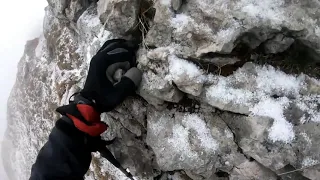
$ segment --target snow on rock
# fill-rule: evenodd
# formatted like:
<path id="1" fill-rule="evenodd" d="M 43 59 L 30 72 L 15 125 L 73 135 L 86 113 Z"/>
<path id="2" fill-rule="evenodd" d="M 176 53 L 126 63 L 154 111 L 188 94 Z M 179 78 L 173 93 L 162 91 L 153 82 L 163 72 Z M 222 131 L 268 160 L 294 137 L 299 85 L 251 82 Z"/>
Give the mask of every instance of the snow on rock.
<path id="1" fill-rule="evenodd" d="M 78 39 L 71 29 L 76 27 L 71 27 L 64 24 L 58 17 L 54 15 L 51 8 L 47 8 L 44 26 L 44 35 L 37 39 L 27 42 L 24 54 L 19 63 L 18 68 L 17 80 L 10 95 L 8 106 L 8 126 L 6 134 L 7 142 L 11 142 L 11 146 L 3 145 L 6 156 L 6 161 L 11 161 L 5 165 L 11 179 L 24 180 L 29 178 L 32 164 L 34 163 L 38 152 L 46 141 L 53 126 L 59 115 L 55 113 L 55 109 L 60 105 L 66 104 L 72 93 L 78 91 L 84 82 L 84 77 L 88 67 L 83 58 L 87 51 L 88 42 L 95 42 L 99 44 L 91 44 L 93 55 L 102 45 L 106 39 L 105 36 L 110 37 L 104 30 L 102 24 L 96 22 L 97 16 L 89 13 L 95 8 L 91 6 L 78 22 L 84 22 L 78 30 L 82 33 L 79 39 L 83 39 L 81 44 L 77 43 Z M 95 35 L 99 36 L 99 40 L 92 40 Z M 84 19 L 92 23 L 87 23 L 83 21 Z"/>
<path id="2" fill-rule="evenodd" d="M 162 47 L 168 46 L 173 42 L 179 45 L 175 48 L 182 57 L 194 57 L 198 58 L 209 53 L 229 53 L 235 48 L 238 43 L 242 42 L 254 49 L 264 42 L 273 39 L 273 44 L 283 44 L 283 39 L 276 39 L 277 34 L 283 34 L 285 37 L 301 40 L 308 46 L 316 50 L 319 58 L 319 34 L 317 33 L 319 28 L 317 8 L 320 4 L 314 1 L 306 2 L 290 2 L 282 0 L 268 0 L 264 1 L 248 0 L 235 1 L 227 0 L 208 1 L 206 0 L 185 1 L 177 13 L 173 11 L 169 1 L 165 1 L 166 3 L 156 1 L 154 6 L 156 10 L 154 19 L 154 23 L 147 35 L 146 41 L 149 46 Z M 286 34 L 288 31 L 293 33 L 293 38 Z M 164 28 L 165 25 L 170 25 L 171 28 Z M 291 40 L 284 44 L 293 43 Z M 294 32 L 303 32 L 296 34 Z"/>
<path id="3" fill-rule="evenodd" d="M 52 127 L 59 116 L 53 111 L 57 106 L 67 103 L 69 96 L 83 87 L 90 60 L 107 39 L 120 37 L 130 38 L 133 31 L 137 30 L 138 16 L 145 15 L 150 20 L 147 31 L 137 55 L 138 68 L 143 71 L 142 83 L 136 92 L 140 95 L 128 98 L 114 110 L 103 115 L 102 120 L 110 125 L 109 130 L 102 135 L 103 139 L 110 140 L 116 138 L 115 142 L 108 147 L 125 168 L 129 169 L 136 179 L 150 180 L 156 177 L 163 179 L 218 179 L 222 173 L 232 179 L 273 179 L 275 172 L 289 165 L 297 169 L 311 165 L 320 161 L 319 139 L 320 105 L 320 81 L 303 74 L 297 75 L 287 74 L 269 65 L 263 66 L 251 63 L 247 63 L 226 77 L 211 73 L 202 66 L 207 63 L 219 68 L 244 60 L 238 48 L 244 45 L 248 50 L 256 52 L 257 48 L 265 54 L 284 52 L 294 46 L 306 48 L 306 60 L 316 62 L 320 58 L 319 3 L 315 1 L 301 1 L 297 2 L 269 0 L 264 1 L 250 0 L 196 0 L 190 1 L 168 0 L 154 1 L 149 10 L 156 14 L 140 12 L 151 2 L 122 0 L 106 1 L 73 1 L 69 3 L 65 1 L 50 0 L 44 21 L 44 33 L 40 38 L 28 42 L 23 56 L 18 66 L 17 80 L 8 102 L 8 128 L 2 151 L 11 179 L 28 180 L 31 167 L 41 146 L 45 143 Z M 126 177 L 96 153 L 85 179 L 122 179 Z M 317 179 L 320 168 L 309 168 L 300 173 L 311 179 Z"/>
<path id="4" fill-rule="evenodd" d="M 171 20 L 171 26 L 174 27 L 176 32 L 181 32 L 185 29 L 183 28 L 187 28 L 190 23 L 194 23 L 192 19 L 188 16 L 184 14 L 178 14 L 173 18 Z"/>
<path id="5" fill-rule="evenodd" d="M 142 49 L 138 52 L 138 56 L 137 60 L 139 63 L 138 68 L 145 70 L 142 78 L 142 82 L 138 90 L 139 94 L 151 104 L 155 106 L 161 106 L 164 101 L 174 102 L 178 102 L 183 98 L 183 93 L 176 87 L 172 85 L 171 79 L 166 78 L 169 74 L 169 68 L 168 70 L 169 65 L 168 60 L 169 55 L 172 53 L 169 48 L 158 48 L 146 53 L 146 49 Z"/>
<path id="6" fill-rule="evenodd" d="M 165 78 L 174 82 L 180 90 L 186 93 L 196 96 L 200 95 L 202 91 L 203 83 L 205 82 L 206 78 L 203 71 L 198 67 L 194 64 L 182 59 L 178 58 L 174 55 L 170 55 L 168 58 L 169 64 L 169 73 Z"/>
<path id="7" fill-rule="evenodd" d="M 319 163 L 319 161 L 317 160 L 311 159 L 313 158 L 305 157 L 307 158 L 303 159 L 302 164 L 303 167 L 311 166 L 315 165 Z"/>
<path id="8" fill-rule="evenodd" d="M 256 105 L 251 109 L 252 113 L 253 116 L 257 116 L 268 117 L 272 118 L 274 121 L 272 126 L 269 131 L 269 138 L 273 141 L 280 141 L 289 143 L 290 142 L 294 139 L 294 136 L 293 125 L 285 119 L 283 110 L 288 106 L 289 100 L 286 98 L 282 98 L 278 100 L 268 99 L 264 99 L 262 100 Z"/>
<path id="9" fill-rule="evenodd" d="M 213 176 L 212 167 L 231 170 L 234 164 L 235 166 L 245 160 L 242 155 L 237 153 L 236 146 L 233 141 L 233 136 L 227 136 L 231 132 L 219 117 L 211 117 L 208 113 L 196 114 L 177 112 L 175 110 L 159 112 L 151 108 L 148 112 L 147 144 L 152 148 L 155 153 L 159 168 L 164 171 L 171 171 L 181 169 L 187 170 L 191 173 L 199 174 L 208 178 Z M 228 151 L 233 153 L 228 154 L 224 154 Z"/>
<path id="10" fill-rule="evenodd" d="M 301 94 L 307 89 L 306 76 L 302 74 L 300 76 L 288 75 L 270 66 L 260 66 L 250 63 L 246 63 L 243 67 L 237 70 L 233 75 L 226 77 L 216 76 L 212 85 L 206 88 L 202 99 L 213 106 L 223 110 L 254 116 L 268 117 L 274 120 L 273 125 L 269 131 L 269 138 L 273 141 L 280 141 L 290 143 L 294 138 L 294 134 L 292 122 L 300 121 L 303 125 L 303 121 L 318 121 L 319 112 L 316 107 L 317 105 L 319 95 L 307 95 Z M 299 117 L 286 117 L 285 112 L 289 107 L 289 104 L 294 104 L 299 107 L 300 110 L 308 113 L 308 120 L 303 120 L 306 118 L 303 114 Z"/>

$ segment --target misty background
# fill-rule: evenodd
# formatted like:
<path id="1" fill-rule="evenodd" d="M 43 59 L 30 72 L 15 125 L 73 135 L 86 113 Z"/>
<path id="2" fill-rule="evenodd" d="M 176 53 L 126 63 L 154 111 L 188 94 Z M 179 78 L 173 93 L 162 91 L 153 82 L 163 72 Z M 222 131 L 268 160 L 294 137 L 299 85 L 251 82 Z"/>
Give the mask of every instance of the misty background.
<path id="1" fill-rule="evenodd" d="M 7 106 L 7 100 L 16 78 L 17 68 L 17 64 L 22 56 L 23 55 L 24 47 L 26 41 L 37 37 L 41 34 L 42 30 L 42 25 L 44 14 L 44 9 L 47 5 L 47 0 L 16 0 L 14 1 L 2 1 L 0 9 L 0 21 L 1 25 L 0 30 L 0 137 L 1 143 L 3 140 L 3 136 L 6 129 L 7 122 L 6 118 Z M 2 158 L 0 158 L 0 180 L 7 180 L 7 178 L 3 168 Z"/>

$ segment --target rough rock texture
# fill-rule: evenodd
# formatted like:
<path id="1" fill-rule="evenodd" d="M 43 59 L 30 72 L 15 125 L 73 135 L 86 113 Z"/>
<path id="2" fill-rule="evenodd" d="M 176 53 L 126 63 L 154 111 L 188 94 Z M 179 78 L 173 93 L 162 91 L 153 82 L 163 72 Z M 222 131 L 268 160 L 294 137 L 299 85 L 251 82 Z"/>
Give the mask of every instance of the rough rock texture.
<path id="1" fill-rule="evenodd" d="M 271 171 L 267 169 L 258 163 L 254 161 L 245 161 L 245 162 L 234 168 L 232 172 L 231 173 L 230 180 L 238 180 L 257 179 L 261 179 L 276 180 L 277 178 L 277 176 Z"/>
<path id="2" fill-rule="evenodd" d="M 222 179 L 242 180 L 251 179 L 319 179 L 320 144 L 320 85 L 319 76 L 310 77 L 306 74 L 289 74 L 269 65 L 259 64 L 259 59 L 265 57 L 278 57 L 278 61 L 286 61 L 283 55 L 301 53 L 303 63 L 312 62 L 315 69 L 319 68 L 320 38 L 320 5 L 318 1 L 246 0 L 158 0 L 154 1 L 102 0 L 95 2 L 87 0 L 48 0 L 49 5 L 46 9 L 43 36 L 28 42 L 18 67 L 17 81 L 12 91 L 8 104 L 8 127 L 2 153 L 10 179 L 28 180 L 32 164 L 35 160 L 37 153 L 46 140 L 55 121 L 59 116 L 53 111 L 56 107 L 67 103 L 69 96 L 83 87 L 89 63 L 92 57 L 107 39 L 132 36 L 142 41 L 137 54 L 137 65 L 143 72 L 142 82 L 135 96 L 127 99 L 113 111 L 103 114 L 102 118 L 111 128 L 101 136 L 105 139 L 117 139 L 109 148 L 125 168 L 129 169 L 137 179 L 183 180 Z M 85 178 L 89 180 L 96 179 L 126 179 L 123 174 L 116 169 L 98 154 L 94 153 L 93 161 Z M 295 173 L 283 174 L 288 171 L 303 168 Z"/>
<path id="3" fill-rule="evenodd" d="M 209 112 L 205 111 L 201 111 L 197 114 L 187 112 L 183 113 L 174 111 L 176 110 L 158 112 L 154 110 L 149 110 L 147 119 L 148 121 L 147 137 L 146 142 L 152 148 L 155 153 L 159 168 L 164 171 L 173 171 L 179 169 L 183 169 L 206 178 L 212 177 L 216 170 L 219 169 L 227 172 L 245 160 L 245 157 L 241 154 L 237 152 L 237 145 L 235 144 L 233 134 L 221 118 L 213 115 Z M 224 152 L 230 152 L 227 154 Z"/>
<path id="4" fill-rule="evenodd" d="M 101 0 L 97 2 L 98 6 L 98 14 L 100 19 L 103 24 L 105 23 L 107 29 L 117 34 L 126 34 L 134 29 L 138 22 L 138 14 L 140 10 L 140 0 Z"/>

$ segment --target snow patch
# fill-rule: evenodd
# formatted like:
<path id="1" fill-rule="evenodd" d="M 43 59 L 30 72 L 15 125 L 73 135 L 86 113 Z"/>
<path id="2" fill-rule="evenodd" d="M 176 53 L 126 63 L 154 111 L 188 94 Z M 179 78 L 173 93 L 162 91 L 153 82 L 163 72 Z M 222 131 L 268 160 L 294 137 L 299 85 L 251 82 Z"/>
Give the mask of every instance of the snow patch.
<path id="1" fill-rule="evenodd" d="M 256 68 L 257 76 L 256 80 L 257 84 L 257 88 L 263 91 L 267 94 L 272 95 L 272 94 L 283 95 L 283 94 L 288 96 L 291 95 L 298 96 L 299 94 L 300 89 L 304 86 L 305 86 L 303 77 L 298 77 L 298 78 L 293 75 L 289 75 L 284 73 L 284 72 L 277 70 L 274 67 L 270 66 L 262 66 L 264 67 L 257 66 Z"/>
<path id="2" fill-rule="evenodd" d="M 255 95 L 254 92 L 249 91 L 244 89 L 239 89 L 230 87 L 229 83 L 229 79 L 224 77 L 218 77 L 220 78 L 216 79 L 216 84 L 209 87 L 206 91 L 206 95 L 207 99 L 215 99 L 225 104 L 233 103 L 237 104 L 250 106 L 252 104 L 251 100 L 253 99 Z"/>
<path id="3" fill-rule="evenodd" d="M 168 140 L 168 142 L 172 148 L 170 148 L 176 152 L 176 154 L 180 154 L 179 162 L 180 161 L 184 161 L 186 157 L 190 157 L 193 159 L 198 158 L 198 157 L 197 153 L 191 150 L 190 144 L 188 136 L 189 136 L 189 129 L 177 124 L 176 123 L 173 127 L 172 138 L 171 136 Z"/>
<path id="4" fill-rule="evenodd" d="M 176 32 L 182 32 L 190 23 L 194 23 L 192 19 L 188 16 L 184 14 L 178 14 L 173 18 L 171 20 L 171 26 L 175 28 Z"/>
<path id="5" fill-rule="evenodd" d="M 299 101 L 297 104 L 298 107 L 309 115 L 306 116 L 305 113 L 302 118 L 299 120 L 303 123 L 308 122 L 306 121 L 320 122 L 320 112 L 318 109 L 318 104 L 320 104 L 320 95 L 310 95 L 308 96 L 300 97 Z"/>
<path id="6" fill-rule="evenodd" d="M 317 109 L 317 105 L 320 101 L 319 95 L 301 95 L 307 88 L 305 80 L 307 76 L 303 75 L 298 76 L 285 74 L 284 72 L 280 71 L 269 65 L 261 66 L 255 65 L 251 63 L 247 63 L 241 68 L 237 70 L 234 74 L 227 77 L 212 75 L 207 75 L 207 83 L 212 84 L 212 85 L 206 88 L 204 99 L 211 105 L 226 110 L 238 113 L 246 114 L 252 116 L 261 116 L 273 119 L 274 123 L 269 130 L 269 139 L 274 142 L 279 141 L 286 143 L 290 143 L 294 139 L 295 135 L 293 129 L 293 125 L 290 123 L 292 119 L 287 119 L 284 115 L 284 111 L 290 103 L 296 104 L 302 111 L 307 112 L 308 117 L 302 117 L 299 121 L 312 121 L 319 122 L 320 117 L 320 113 Z M 278 97 L 277 100 L 274 96 Z"/>
<path id="7" fill-rule="evenodd" d="M 217 33 L 215 36 L 219 41 L 216 42 L 220 42 L 222 44 L 230 42 L 235 38 L 233 37 L 238 37 L 237 33 L 238 34 L 239 33 L 236 28 L 238 27 L 233 27 L 231 28 L 223 29 L 218 32 Z"/>
<path id="8" fill-rule="evenodd" d="M 317 164 L 318 163 L 320 162 L 317 160 L 315 160 L 309 157 L 307 157 L 303 159 L 302 164 L 302 168 L 312 166 Z"/>
<path id="9" fill-rule="evenodd" d="M 171 5 L 171 0 L 160 0 L 160 3 L 164 5 Z"/>
<path id="10" fill-rule="evenodd" d="M 273 142 L 277 141 L 281 141 L 287 143 L 291 142 L 294 138 L 295 136 L 293 128 L 293 125 L 286 120 L 284 116 L 284 109 L 289 105 L 289 101 L 288 99 L 284 97 L 285 98 L 281 98 L 274 100 L 275 99 L 266 98 L 262 100 L 250 110 L 252 114 L 251 115 L 257 116 L 268 117 L 273 119 L 274 121 L 269 131 L 269 139 L 273 141 Z"/>
<path id="11" fill-rule="evenodd" d="M 305 139 L 308 144 L 311 144 L 312 142 L 308 135 L 304 132 L 300 133 L 300 135 Z"/>
<path id="12" fill-rule="evenodd" d="M 198 159 L 198 154 L 197 152 L 192 150 L 193 148 L 191 147 L 190 140 L 191 131 L 194 131 L 196 135 L 194 138 L 198 140 L 199 140 L 200 146 L 207 152 L 211 153 L 215 152 L 218 148 L 218 145 L 216 141 L 212 136 L 210 131 L 207 127 L 206 124 L 203 119 L 200 118 L 199 115 L 195 114 L 185 114 L 182 119 L 181 124 L 175 124 L 173 127 L 172 136 L 168 139 L 168 143 L 170 144 L 172 150 L 175 151 L 175 154 L 180 154 L 180 161 L 185 161 L 185 158 Z M 162 129 L 158 130 L 158 133 L 164 132 L 160 130 Z M 159 124 L 160 128 L 164 124 Z M 164 123 L 162 122 L 164 121 L 159 121 L 160 122 Z"/>
<path id="13" fill-rule="evenodd" d="M 191 129 L 195 130 L 201 143 L 201 146 L 205 147 L 207 151 L 216 151 L 218 147 L 216 140 L 214 140 L 208 127 L 207 127 L 205 122 L 196 114 L 189 114 L 185 115 L 182 121 L 182 124 L 186 126 L 187 129 Z"/>
<path id="14" fill-rule="evenodd" d="M 203 71 L 198 67 L 194 64 L 183 59 L 181 59 L 175 56 L 176 55 L 171 55 L 168 57 L 169 65 L 169 75 L 165 78 L 168 80 L 177 81 L 181 81 L 181 79 L 188 79 L 193 81 L 191 82 L 202 83 L 206 80 L 206 78 L 203 74 Z M 188 82 L 184 82 L 187 83 L 188 85 Z"/>
<path id="15" fill-rule="evenodd" d="M 250 0 L 243 0 L 239 2 L 238 6 L 239 6 L 241 11 L 246 13 L 249 16 L 256 18 L 260 18 L 264 20 L 271 20 L 271 22 L 274 22 L 281 23 L 283 19 L 284 15 L 283 11 L 281 7 L 284 3 L 284 1 L 282 0 L 266 0 L 262 1 Z"/>

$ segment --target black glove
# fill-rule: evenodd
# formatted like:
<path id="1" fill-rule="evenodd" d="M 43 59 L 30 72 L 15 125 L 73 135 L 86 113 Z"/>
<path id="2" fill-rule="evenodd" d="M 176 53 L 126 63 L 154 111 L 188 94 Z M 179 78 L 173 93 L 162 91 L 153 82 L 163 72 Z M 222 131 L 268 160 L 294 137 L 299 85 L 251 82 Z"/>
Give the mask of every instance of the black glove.
<path id="1" fill-rule="evenodd" d="M 84 89 L 79 93 L 84 97 L 94 102 L 96 110 L 100 112 L 107 112 L 112 110 L 118 105 L 128 96 L 134 93 L 141 80 L 142 73 L 138 69 L 134 67 L 136 65 L 136 61 L 135 52 L 138 46 L 134 46 L 131 42 L 121 39 L 114 39 L 106 42 L 94 57 L 92 58 L 87 78 L 85 84 Z M 115 82 L 113 78 L 114 73 L 119 69 L 122 69 L 125 73 L 119 82 Z"/>

